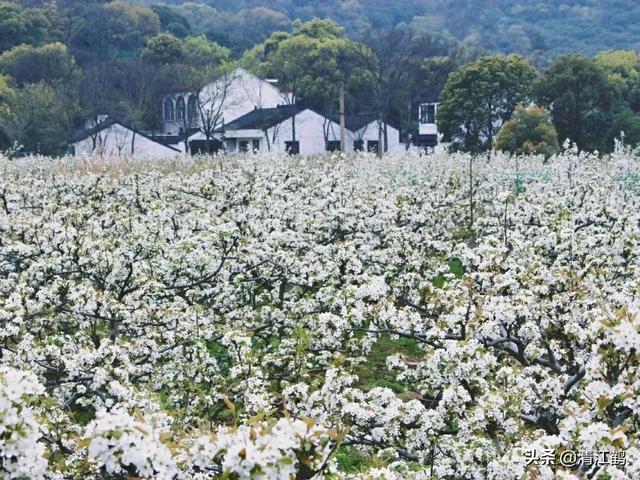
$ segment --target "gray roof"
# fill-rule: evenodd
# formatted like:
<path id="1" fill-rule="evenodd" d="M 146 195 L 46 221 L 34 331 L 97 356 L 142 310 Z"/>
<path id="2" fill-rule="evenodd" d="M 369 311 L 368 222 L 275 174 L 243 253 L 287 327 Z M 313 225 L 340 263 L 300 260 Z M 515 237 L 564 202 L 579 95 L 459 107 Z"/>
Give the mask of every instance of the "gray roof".
<path id="1" fill-rule="evenodd" d="M 308 108 L 295 105 L 286 105 L 273 108 L 268 108 L 256 109 L 226 124 L 215 132 L 222 132 L 225 130 L 241 130 L 254 129 L 265 130 L 279 124 L 297 114 Z"/>

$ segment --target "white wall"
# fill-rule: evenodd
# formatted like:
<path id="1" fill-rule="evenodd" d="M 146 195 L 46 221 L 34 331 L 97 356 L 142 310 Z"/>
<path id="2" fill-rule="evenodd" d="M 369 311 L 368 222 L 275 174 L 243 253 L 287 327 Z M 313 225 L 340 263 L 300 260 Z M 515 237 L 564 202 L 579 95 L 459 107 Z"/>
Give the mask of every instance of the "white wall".
<path id="1" fill-rule="evenodd" d="M 222 113 L 219 123 L 228 123 L 257 108 L 271 108 L 288 103 L 289 98 L 288 94 L 283 93 L 274 85 L 242 69 L 238 68 L 229 74 L 218 79 L 205 86 L 200 95 L 200 104 L 207 115 L 212 117 Z M 177 135 L 184 122 L 180 121 L 169 121 L 163 120 L 163 134 Z M 176 110 L 175 103 L 178 97 L 182 96 L 187 101 L 189 94 L 181 93 L 164 97 L 163 102 L 168 98 L 172 98 L 174 102 L 174 117 Z M 191 123 L 189 128 L 197 128 L 201 123 L 200 112 Z M 163 104 L 163 118 L 164 120 L 164 102 Z"/>
<path id="2" fill-rule="evenodd" d="M 326 152 L 325 131 L 327 132 L 327 140 L 332 141 L 340 140 L 340 125 L 329 120 L 314 111 L 306 109 L 295 116 L 296 140 L 300 142 L 300 155 L 307 155 Z M 292 140 L 293 122 L 293 118 L 289 118 L 277 127 L 276 138 L 271 150 L 285 152 L 286 146 L 285 142 Z M 268 131 L 272 139 L 274 135 L 274 128 Z"/>
<path id="3" fill-rule="evenodd" d="M 286 104 L 287 98 L 278 88 L 271 84 L 242 69 L 236 69 L 230 74 L 209 84 L 203 89 L 201 103 L 210 103 L 214 110 L 221 108 L 223 122 L 228 123 L 257 108 L 272 108 L 282 104 Z"/>
<path id="4" fill-rule="evenodd" d="M 326 152 L 326 141 L 340 141 L 340 125 L 311 110 L 307 109 L 295 116 L 296 140 L 300 142 L 300 155 L 308 155 Z M 227 131 L 225 136 L 230 140 L 226 142 L 228 152 L 238 151 L 239 145 L 234 139 L 249 141 L 249 150 L 253 139 L 260 139 L 260 151 L 268 151 L 267 145 L 271 145 L 271 151 L 280 152 L 286 152 L 286 142 L 292 140 L 293 118 L 289 118 L 279 125 L 268 130 L 269 143 L 261 130 L 247 130 Z M 345 130 L 346 152 L 353 151 L 355 140 L 364 140 L 364 148 L 366 152 L 368 140 L 378 141 L 378 122 L 374 121 L 356 132 Z M 405 145 L 400 142 L 399 131 L 388 125 L 388 152 L 400 152 L 405 150 Z M 325 140 L 325 131 L 327 135 Z"/>
<path id="5" fill-rule="evenodd" d="M 295 117 L 296 140 L 300 142 L 300 155 L 308 155 L 326 152 L 325 131 L 327 131 L 327 141 L 340 141 L 340 128 L 338 124 L 329 120 L 317 113 L 307 109 L 299 113 Z M 249 142 L 249 149 L 251 149 L 253 139 L 259 139 L 261 152 L 271 151 L 276 152 L 286 152 L 286 142 L 292 140 L 293 122 L 293 117 L 267 130 L 268 140 L 263 131 L 252 129 L 227 131 L 225 135 L 228 139 L 225 143 L 228 152 L 239 151 L 239 140 L 245 140 Z M 347 140 L 351 133 L 347 130 Z"/>
<path id="6" fill-rule="evenodd" d="M 353 142 L 356 140 L 364 140 L 364 150 L 366 151 L 368 141 L 379 141 L 379 125 L 378 121 L 373 121 L 354 133 L 353 137 L 349 139 L 347 146 L 347 150 L 353 150 Z M 392 152 L 402 151 L 405 149 L 405 145 L 400 142 L 399 130 L 387 124 L 387 151 Z M 382 141 L 384 145 L 384 130 L 382 133 Z"/>
<path id="7" fill-rule="evenodd" d="M 141 156 L 155 158 L 169 158 L 182 155 L 181 154 L 163 145 L 138 134 L 134 135 L 133 131 L 117 123 L 116 123 L 96 133 L 93 137 L 89 137 L 72 144 L 76 155 L 83 155 L 117 157 L 121 158 L 135 156 Z M 132 142 L 133 144 L 133 155 L 132 152 Z"/>
<path id="8" fill-rule="evenodd" d="M 437 123 L 423 123 L 419 117 L 419 135 L 432 135 L 438 133 L 437 128 Z M 433 104 L 426 103 L 419 106 L 421 110 L 429 105 L 434 105 L 434 110 L 435 118 L 437 119 L 439 104 L 437 103 L 431 103 Z"/>

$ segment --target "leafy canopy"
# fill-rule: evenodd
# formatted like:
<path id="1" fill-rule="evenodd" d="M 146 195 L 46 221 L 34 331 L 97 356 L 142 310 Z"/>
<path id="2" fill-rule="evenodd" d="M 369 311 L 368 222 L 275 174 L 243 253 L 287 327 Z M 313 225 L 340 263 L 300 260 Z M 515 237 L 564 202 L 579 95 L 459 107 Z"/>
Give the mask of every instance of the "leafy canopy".
<path id="1" fill-rule="evenodd" d="M 445 141 L 451 141 L 454 148 L 460 148 L 469 151 L 477 152 L 489 150 L 492 146 L 494 138 L 503 123 L 509 119 L 518 104 L 528 104 L 532 98 L 538 76 L 536 71 L 523 57 L 512 55 L 506 57 L 498 56 L 488 56 L 461 68 L 449 76 L 444 88 L 438 114 L 438 129 L 444 136 Z"/>
<path id="2" fill-rule="evenodd" d="M 542 108 L 534 105 L 528 108 L 519 105 L 511 119 L 504 123 L 497 136 L 494 150 L 507 152 L 518 155 L 539 154 L 549 157 L 560 151 L 556 130 L 552 124 L 549 112 Z"/>
<path id="3" fill-rule="evenodd" d="M 540 85 L 538 98 L 542 105 L 549 108 L 560 140 L 570 139 L 581 149 L 591 151 L 595 150 L 606 151 L 611 147 L 612 140 L 607 128 L 613 117 L 613 108 L 620 95 L 604 69 L 595 62 L 581 55 L 570 55 L 559 58 L 550 69 L 545 72 L 544 78 Z"/>

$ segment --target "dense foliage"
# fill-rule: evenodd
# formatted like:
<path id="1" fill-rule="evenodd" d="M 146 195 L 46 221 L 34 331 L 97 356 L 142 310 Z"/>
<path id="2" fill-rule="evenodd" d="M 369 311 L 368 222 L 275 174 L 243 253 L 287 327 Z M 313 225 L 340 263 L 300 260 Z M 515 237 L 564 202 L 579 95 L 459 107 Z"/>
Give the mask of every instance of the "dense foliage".
<path id="1" fill-rule="evenodd" d="M 450 75 L 444 88 L 437 118 L 439 132 L 443 135 L 445 141 L 451 142 L 453 148 L 476 152 L 491 148 L 496 135 L 504 122 L 510 119 L 517 105 L 529 103 L 533 97 L 534 86 L 537 79 L 537 73 L 533 67 L 529 65 L 523 57 L 514 55 L 505 57 L 492 56 L 482 58 L 462 68 Z"/>
<path id="2" fill-rule="evenodd" d="M 513 117 L 502 125 L 495 142 L 495 150 L 507 152 L 518 155 L 543 155 L 548 158 L 560 151 L 558 136 L 548 111 L 535 105 L 528 107 L 519 105 L 514 113 Z"/>
<path id="3" fill-rule="evenodd" d="M 13 92 L 9 100 L 0 97 L 0 105 L 10 104 L 0 112 L 0 149 L 58 155 L 72 132 L 72 124 L 78 130 L 105 114 L 150 133 L 157 132 L 162 129 L 161 100 L 164 94 L 179 91 L 199 92 L 207 84 L 239 64 L 260 75 L 277 79 L 283 88 L 297 93 L 283 98 L 293 98 L 330 115 L 337 111 L 337 92 L 341 81 L 345 83 L 348 113 L 377 114 L 389 120 L 401 120 L 409 134 L 416 128 L 418 103 L 425 95 L 440 91 L 449 73 L 478 55 L 479 51 L 420 24 L 400 25 L 389 30 L 369 31 L 356 39 L 332 20 L 293 21 L 267 8 L 258 7 L 232 14 L 225 14 L 203 3 L 188 3 L 177 6 L 154 4 L 150 6 L 134 2 L 61 0 L 57 2 L 0 2 L 0 25 L 14 33 L 4 41 L 0 37 L 0 74 Z M 49 120 L 44 101 L 40 103 L 41 119 L 28 126 L 18 118 L 31 86 L 44 82 L 64 108 L 64 121 L 54 130 L 44 124 Z M 193 125 L 185 125 L 183 129 L 187 133 Z M 389 66 L 395 65 L 393 75 Z"/>
<path id="4" fill-rule="evenodd" d="M 640 276 L 640 164 L 629 152 L 602 159 L 569 151 L 548 161 L 536 156 L 518 162 L 499 155 L 489 160 L 461 155 L 376 159 L 369 156 L 318 158 L 210 158 L 172 163 L 30 159 L 0 163 L 0 423 L 0 475 L 4 478 L 236 478 L 469 479 L 570 478 L 572 468 L 525 464 L 526 450 L 626 450 L 627 465 L 583 466 L 581 474 L 596 468 L 597 478 L 635 479 L 640 476 L 639 420 Z"/>
<path id="5" fill-rule="evenodd" d="M 61 154 L 70 135 L 107 114 L 150 134 L 162 130 L 161 99 L 167 92 L 200 92 L 205 85 L 239 64 L 264 77 L 275 78 L 291 95 L 282 96 L 285 103 L 293 99 L 333 117 L 337 113 L 339 85 L 346 87 L 346 114 L 365 114 L 400 127 L 403 140 L 416 136 L 420 102 L 438 100 L 451 73 L 451 94 L 443 97 L 443 134 L 468 151 L 488 150 L 501 124 L 509 118 L 515 104 L 531 96 L 529 81 L 516 90 L 504 81 L 514 71 L 486 68 L 473 75 L 474 61 L 489 52 L 521 53 L 544 79 L 535 100 L 550 110 L 561 144 L 567 137 L 583 150 L 612 152 L 615 140 L 624 131 L 627 144 L 640 143 L 640 63 L 632 42 L 611 34 L 611 30 L 635 31 L 636 7 L 625 6 L 624 19 L 616 2 L 581 2 L 572 6 L 546 1 L 533 7 L 500 1 L 482 3 L 453 0 L 414 0 L 393 3 L 369 0 L 315 2 L 277 1 L 264 5 L 259 1 L 146 2 L 63 0 L 51 2 L 23 0 L 19 2 L 0 1 L 0 150 L 21 153 Z M 556 58 L 559 52 L 593 53 L 611 47 L 629 49 L 603 52 L 594 59 L 577 55 Z M 575 26 L 592 39 L 588 48 L 574 38 Z M 509 103 L 508 108 L 495 107 L 495 95 Z M 508 60 L 490 57 L 485 67 Z M 586 85 L 584 95 L 576 94 L 576 87 Z M 54 126 L 47 124 L 60 114 L 61 121 Z M 555 24 L 563 25 L 563 32 L 555 32 Z M 606 35 L 594 35 L 599 27 Z M 467 91 L 470 101 L 459 95 Z M 183 125 L 184 133 L 194 125 Z"/>
<path id="6" fill-rule="evenodd" d="M 612 0 L 575 0 L 571 1 L 545 0 L 530 2 L 507 0 L 476 1 L 460 0 L 405 0 L 393 2 L 382 0 L 364 0 L 311 2 L 307 0 L 203 0 L 197 3 L 175 0 L 167 0 L 163 2 L 182 12 L 197 8 L 205 8 L 217 12 L 220 19 L 218 25 L 212 16 L 201 28 L 214 30 L 220 25 L 257 8 L 268 8 L 280 23 L 298 18 L 308 20 L 315 16 L 332 18 L 354 34 L 361 33 L 372 27 L 378 28 L 393 26 L 401 22 L 414 22 L 426 24 L 432 29 L 447 31 L 458 39 L 479 42 L 488 50 L 529 55 L 545 64 L 555 56 L 576 52 L 593 55 L 602 50 L 613 49 L 638 49 L 640 32 L 640 6 L 635 3 Z"/>
<path id="7" fill-rule="evenodd" d="M 491 150 L 497 132 L 511 118 L 517 104 L 530 105 L 535 102 L 549 110 L 555 131 L 561 143 L 568 139 L 581 150 L 604 153 L 613 152 L 617 139 L 626 139 L 627 144 L 638 145 L 640 141 L 640 112 L 638 101 L 640 82 L 640 58 L 635 51 L 611 51 L 602 53 L 593 59 L 578 55 L 561 56 L 541 75 L 522 57 L 516 55 L 502 56 L 487 56 L 463 66 L 449 75 L 443 89 L 437 118 L 438 128 L 445 142 L 450 142 L 450 149 L 474 152 Z M 534 125 L 522 123 L 520 137 L 536 141 L 540 140 L 539 135 L 529 129 Z"/>

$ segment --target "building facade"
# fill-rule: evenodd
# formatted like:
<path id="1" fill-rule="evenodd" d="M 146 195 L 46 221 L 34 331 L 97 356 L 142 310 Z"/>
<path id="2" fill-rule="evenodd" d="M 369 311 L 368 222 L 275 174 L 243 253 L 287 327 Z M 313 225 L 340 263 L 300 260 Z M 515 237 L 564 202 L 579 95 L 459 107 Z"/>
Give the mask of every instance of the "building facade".
<path id="1" fill-rule="evenodd" d="M 239 68 L 208 84 L 198 93 L 180 92 L 164 96 L 162 100 L 162 132 L 147 135 L 119 122 L 103 121 L 100 127 L 90 128 L 70 141 L 73 151 L 84 154 L 132 155 L 165 156 L 220 152 L 260 152 L 271 151 L 307 155 L 340 150 L 340 128 L 338 119 L 299 105 L 294 105 L 290 94 L 278 88 L 277 81 L 265 80 Z M 394 152 L 405 150 L 406 146 L 402 141 L 400 128 L 392 122 L 381 122 L 376 114 L 359 114 L 345 117 L 345 151 Z M 411 145 L 424 151 L 433 151 L 438 144 L 436 120 L 438 102 L 427 102 L 420 105 L 417 132 L 410 136 Z"/>
<path id="2" fill-rule="evenodd" d="M 143 157 L 154 158 L 174 158 L 182 153 L 177 149 L 159 142 L 155 139 L 134 128 L 103 116 L 96 125 L 73 136 L 69 141 L 70 154 L 115 158 Z"/>

